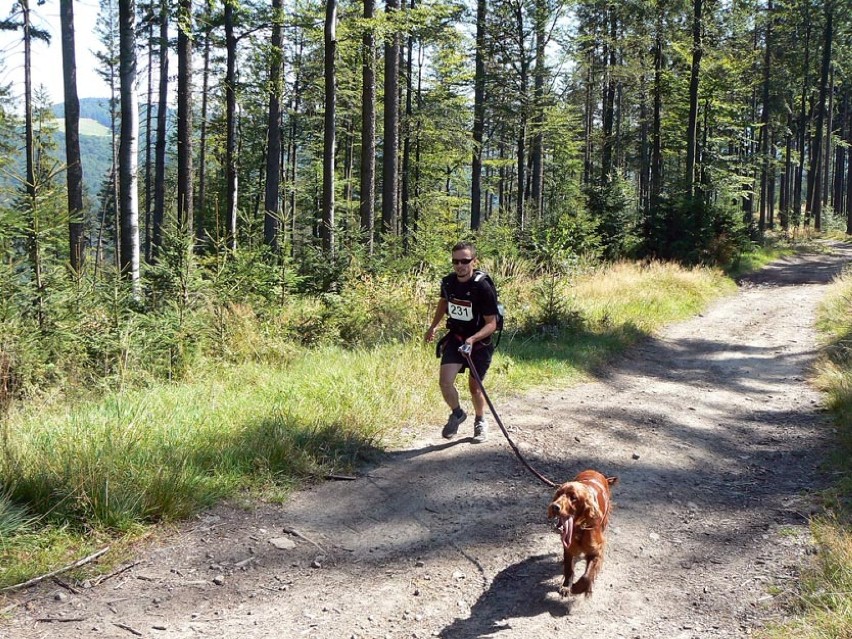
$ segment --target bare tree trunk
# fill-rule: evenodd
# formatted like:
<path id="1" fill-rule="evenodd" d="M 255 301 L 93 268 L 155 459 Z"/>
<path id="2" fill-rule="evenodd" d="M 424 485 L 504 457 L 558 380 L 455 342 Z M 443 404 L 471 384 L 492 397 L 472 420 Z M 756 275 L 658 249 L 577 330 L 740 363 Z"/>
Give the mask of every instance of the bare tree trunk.
<path id="1" fill-rule="evenodd" d="M 419 109 L 422 105 L 422 75 L 424 60 L 424 47 L 422 42 L 418 42 L 418 75 L 416 93 L 416 102 L 419 108 L 415 136 L 415 157 L 414 162 L 415 166 L 414 177 L 414 197 L 415 203 L 412 214 L 412 232 L 417 233 L 419 226 L 419 211 L 421 176 L 421 153 L 422 131 L 422 116 Z"/>
<path id="2" fill-rule="evenodd" d="M 846 204 L 845 208 L 846 220 L 846 235 L 852 235 L 852 156 L 846 163 L 847 168 L 846 173 L 846 192 L 845 196 Z M 852 147 L 852 113 L 850 113 L 847 123 L 847 131 L 846 142 Z"/>
<path id="3" fill-rule="evenodd" d="M 606 88 L 604 96 L 602 142 L 601 178 L 604 184 L 608 184 L 611 180 L 613 168 L 613 131 L 615 100 L 615 84 L 614 71 L 617 61 L 616 51 L 617 27 L 617 17 L 615 11 L 615 4 L 609 4 L 607 9 L 609 20 L 609 38 L 604 50 L 604 58 L 606 62 Z"/>
<path id="4" fill-rule="evenodd" d="M 280 220 L 280 199 L 281 113 L 280 103 L 283 35 L 283 0 L 272 0 L 274 22 L 271 39 L 270 64 L 270 89 L 267 127 L 268 131 L 267 144 L 264 229 L 264 241 L 276 254 L 279 250 L 278 239 Z"/>
<path id="5" fill-rule="evenodd" d="M 649 199 L 650 187 L 650 163 L 648 114 L 649 116 L 648 104 L 647 77 L 644 71 L 640 77 L 640 115 L 639 164 L 639 196 L 640 208 L 646 218 L 649 213 L 650 203 Z M 642 67 L 645 68 L 647 64 L 646 59 L 643 53 L 642 60 Z"/>
<path id="6" fill-rule="evenodd" d="M 412 103 L 413 37 L 409 35 L 406 50 L 406 57 L 405 64 L 406 68 L 405 89 L 405 122 L 402 146 L 401 191 L 401 202 L 400 206 L 402 221 L 403 252 L 408 253 L 411 234 L 410 174 L 411 130 L 411 123 L 413 114 Z M 413 11 L 415 7 L 415 0 L 411 0 L 410 7 Z"/>
<path id="7" fill-rule="evenodd" d="M 517 170 L 518 174 L 517 189 L 517 224 L 519 229 L 524 229 L 526 224 L 525 199 L 524 195 L 526 159 L 527 112 L 526 105 L 528 86 L 528 70 L 529 64 L 525 46 L 524 17 L 522 5 L 520 3 L 514 6 L 515 12 L 520 62 L 520 101 L 517 140 Z"/>
<path id="8" fill-rule="evenodd" d="M 798 162 L 795 171 L 795 180 L 793 204 L 795 219 L 799 219 L 802 213 L 803 180 L 804 176 L 806 132 L 807 128 L 806 97 L 809 84 L 811 22 L 809 18 L 810 2 L 805 1 L 804 5 L 805 11 L 804 19 L 805 31 L 803 73 L 803 77 L 797 135 Z"/>
<path id="9" fill-rule="evenodd" d="M 374 30 L 372 24 L 375 8 L 375 0 L 364 0 L 364 19 L 366 23 L 362 39 L 363 66 L 362 71 L 362 115 L 360 181 L 360 201 L 359 205 L 361 230 L 369 255 L 373 255 L 375 230 L 375 203 L 376 137 L 375 133 L 376 121 L 376 89 L 375 70 L 376 58 Z"/>
<path id="10" fill-rule="evenodd" d="M 67 190 L 69 221 L 70 265 L 73 272 L 78 275 L 83 267 L 85 243 L 83 224 L 83 174 L 80 153 L 79 124 L 80 110 L 77 91 L 74 22 L 72 0 L 60 0 L 60 19 L 61 23 L 64 91 L 64 111 L 66 140 Z"/>
<path id="11" fill-rule="evenodd" d="M 30 226 L 28 230 L 28 249 L 32 270 L 33 283 L 35 291 L 35 308 L 39 329 L 43 328 L 45 319 L 44 298 L 44 285 L 42 269 L 40 219 L 38 210 L 36 181 L 32 99 L 32 30 L 29 0 L 19 0 L 22 12 L 24 47 L 25 105 L 25 119 L 26 193 L 31 215 Z"/>
<path id="12" fill-rule="evenodd" d="M 662 191 L 662 92 L 663 50 L 663 28 L 662 11 L 658 7 L 657 22 L 655 32 L 654 59 L 653 104 L 652 145 L 651 153 L 649 207 L 651 216 L 655 217 L 659 215 L 660 202 Z"/>
<path id="13" fill-rule="evenodd" d="M 702 33 L 702 0 L 693 0 L 693 27 L 692 31 L 693 39 L 692 59 L 689 94 L 689 117 L 687 135 L 686 168 L 686 184 L 688 197 L 694 197 L 697 134 L 698 96 L 700 73 L 700 65 L 703 54 Z"/>
<path id="14" fill-rule="evenodd" d="M 212 0 L 205 0 L 206 16 L 204 34 L 202 80 L 199 144 L 198 173 L 198 189 L 195 204 L 196 245 L 201 246 L 205 239 L 207 219 L 207 162 L 209 85 L 210 73 L 210 58 L 212 35 L 213 29 L 212 25 L 213 5 Z"/>
<path id="15" fill-rule="evenodd" d="M 335 244 L 335 187 L 336 115 L 336 54 L 337 42 L 336 38 L 337 0 L 326 0 L 326 6 L 324 32 L 324 63 L 325 97 L 322 211 L 321 237 L 324 252 L 333 257 Z"/>
<path id="16" fill-rule="evenodd" d="M 236 86 L 236 50 L 237 42 L 234 32 L 234 5 L 233 0 L 226 0 L 224 7 L 224 20 L 226 44 L 226 73 L 225 84 L 226 106 L 226 131 L 225 166 L 226 182 L 225 186 L 226 204 L 226 231 L 227 235 L 226 244 L 230 250 L 234 251 L 237 247 L 238 181 L 237 160 Z"/>
<path id="17" fill-rule="evenodd" d="M 178 227 L 181 233 L 190 233 L 193 229 L 193 192 L 192 139 L 192 55 L 191 41 L 192 33 L 191 27 L 192 21 L 191 0 L 179 0 L 178 36 L 177 41 L 178 71 L 177 108 L 177 211 Z"/>
<path id="18" fill-rule="evenodd" d="M 768 196 L 768 177 L 770 162 L 769 154 L 770 150 L 769 140 L 770 136 L 770 115 L 769 110 L 770 88 L 770 67 L 771 63 L 773 7 L 772 0 L 768 0 L 766 12 L 766 28 L 765 41 L 762 96 L 761 125 L 761 198 L 758 228 L 761 234 L 765 232 L 766 227 Z"/>
<path id="19" fill-rule="evenodd" d="M 159 63 L 157 129 L 155 149 L 154 209 L 153 214 L 152 245 L 151 257 L 153 262 L 157 261 L 158 254 L 162 246 L 162 230 L 164 218 L 165 200 L 165 165 L 168 103 L 168 39 L 169 13 L 168 0 L 161 0 L 160 4 Z"/>
<path id="20" fill-rule="evenodd" d="M 828 203 L 828 199 L 831 165 L 831 149 L 833 128 L 834 124 L 833 120 L 834 110 L 834 67 L 830 66 L 829 80 L 827 88 L 828 96 L 827 119 L 825 141 L 825 155 L 823 159 L 824 173 L 822 180 L 823 189 L 822 192 L 822 208 Z"/>
<path id="21" fill-rule="evenodd" d="M 824 137 L 824 128 L 826 117 L 826 109 L 833 30 L 833 4 L 829 1 L 826 5 L 826 18 L 824 34 L 822 66 L 818 106 L 817 120 L 811 157 L 811 166 L 809 180 L 810 185 L 812 174 L 813 182 L 809 192 L 810 210 L 813 217 L 815 231 L 821 231 L 822 196 L 821 181 L 823 171 L 821 166 L 823 157 L 821 145 Z"/>
<path id="22" fill-rule="evenodd" d="M 389 40 L 385 45 L 384 115 L 383 172 L 382 233 L 391 233 L 395 230 L 397 218 L 397 194 L 398 170 L 397 157 L 399 141 L 399 69 L 400 33 L 394 28 L 389 36 Z M 391 20 L 399 10 L 399 0 L 387 0 L 386 13 Z"/>
<path id="23" fill-rule="evenodd" d="M 781 180 L 779 210 L 780 220 L 782 228 L 786 233 L 789 227 L 791 199 L 791 185 L 793 180 L 792 157 L 792 113 L 788 112 L 787 124 L 785 134 L 784 169 Z"/>
<path id="24" fill-rule="evenodd" d="M 154 6 L 151 4 L 146 7 L 147 45 L 147 81 L 145 103 L 145 228 L 144 254 L 146 263 L 151 263 L 151 255 L 152 211 L 153 207 L 152 194 L 153 190 L 152 167 L 152 143 L 153 135 L 152 131 L 153 77 L 154 43 Z"/>
<path id="25" fill-rule="evenodd" d="M 837 215 L 843 215 L 844 209 L 844 190 L 843 190 L 847 152 L 843 144 L 837 144 L 835 151 L 835 167 L 832 200 L 833 207 Z M 850 112 L 850 88 L 848 87 L 844 90 L 842 100 L 839 131 L 839 140 L 846 140 L 848 135 Z"/>
<path id="26" fill-rule="evenodd" d="M 290 232 L 290 247 L 291 257 L 295 255 L 296 241 L 296 222 L 297 214 L 296 187 L 298 150 L 297 143 L 298 126 L 301 101 L 301 69 L 304 38 L 299 36 L 296 57 L 294 62 L 295 72 L 293 95 L 293 108 L 291 120 L 289 145 L 290 149 L 289 157 L 290 167 L 289 186 Z"/>
<path id="27" fill-rule="evenodd" d="M 775 223 L 775 205 L 776 183 L 776 168 L 774 158 L 774 150 L 775 146 L 774 131 L 770 131 L 769 148 L 771 155 L 768 169 L 767 184 L 767 204 L 768 226 L 770 229 L 774 229 Z"/>
<path id="28" fill-rule="evenodd" d="M 22 12 L 24 47 L 25 105 L 25 135 L 26 189 L 28 198 L 34 201 L 36 196 L 35 171 L 35 158 L 32 99 L 32 30 L 29 0 L 19 0 Z"/>
<path id="29" fill-rule="evenodd" d="M 540 217 L 542 213 L 542 204 L 544 139 L 542 129 L 544 125 L 544 89 L 546 73 L 546 58 L 545 54 L 546 38 L 546 26 L 549 16 L 549 7 L 547 2 L 542 0 L 536 0 L 535 7 L 535 61 L 534 84 L 533 142 L 532 147 L 531 198 L 536 214 Z"/>
<path id="30" fill-rule="evenodd" d="M 471 212 L 470 225 L 472 230 L 478 230 L 481 224 L 481 186 L 482 158 L 484 134 L 485 98 L 485 61 L 487 0 L 476 0 L 476 38 L 474 88 L 474 114 L 472 135 L 473 141 L 473 150 L 471 184 Z"/>
<path id="31" fill-rule="evenodd" d="M 136 67 L 136 0 L 127 0 L 119 3 L 120 68 L 121 108 L 121 127 L 119 157 L 119 180 L 121 220 L 121 269 L 123 276 L 132 282 L 135 296 L 139 294 L 140 260 L 138 213 L 138 132 L 139 125 Z"/>

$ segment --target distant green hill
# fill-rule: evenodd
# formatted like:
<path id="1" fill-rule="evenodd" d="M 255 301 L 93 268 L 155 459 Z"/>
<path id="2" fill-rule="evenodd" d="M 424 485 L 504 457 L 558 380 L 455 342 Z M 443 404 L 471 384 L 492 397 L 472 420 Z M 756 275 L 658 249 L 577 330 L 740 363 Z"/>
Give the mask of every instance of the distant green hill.
<path id="1" fill-rule="evenodd" d="M 109 98 L 82 98 L 80 102 L 81 135 L 102 135 L 97 132 L 87 133 L 83 131 L 84 121 L 91 121 L 93 125 L 98 123 L 109 131 L 110 123 Z M 53 104 L 52 110 L 56 118 L 61 121 L 64 117 L 64 103 Z M 139 108 L 141 134 L 144 132 L 146 109 L 146 104 L 140 103 Z M 167 111 L 167 126 L 171 127 L 174 115 L 174 110 L 170 108 Z M 156 118 L 157 105 L 152 103 L 153 117 Z M 151 129 L 155 129 L 154 124 Z M 100 129 L 92 129 L 97 131 Z"/>
<path id="2" fill-rule="evenodd" d="M 82 122 L 84 119 L 93 121 L 108 129 L 110 125 L 110 117 L 109 98 L 81 98 L 80 103 L 81 135 L 83 135 L 82 128 Z M 64 103 L 53 104 L 53 111 L 57 119 L 62 120 L 64 117 Z"/>
<path id="3" fill-rule="evenodd" d="M 80 141 L 83 170 L 84 188 L 92 206 L 96 206 L 95 199 L 103 181 L 111 170 L 112 160 L 109 102 L 109 98 L 85 98 L 80 100 Z M 56 160 L 63 166 L 65 161 L 64 106 L 60 103 L 53 106 L 55 132 L 53 137 L 57 144 Z M 140 105 L 140 132 L 139 136 L 140 170 L 144 155 L 145 123 L 145 105 Z M 25 175 L 23 147 L 17 157 L 16 168 L 9 170 L 19 177 Z M 16 181 L 12 178 L 0 176 L 0 185 Z M 168 125 L 172 125 L 174 110 L 168 109 Z M 23 140 L 23 130 L 21 130 L 21 140 Z M 58 179 L 64 180 L 64 175 Z"/>

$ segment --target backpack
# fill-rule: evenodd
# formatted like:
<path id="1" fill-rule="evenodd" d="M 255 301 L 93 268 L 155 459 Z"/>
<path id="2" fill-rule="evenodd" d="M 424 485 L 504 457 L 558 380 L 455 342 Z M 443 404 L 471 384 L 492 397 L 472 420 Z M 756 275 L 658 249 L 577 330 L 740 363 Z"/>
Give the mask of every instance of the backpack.
<path id="1" fill-rule="evenodd" d="M 500 302 L 496 286 L 493 280 L 488 273 L 478 270 L 474 270 L 474 281 L 479 282 L 483 281 L 489 284 L 493 290 L 497 301 L 497 330 L 495 331 L 497 334 L 497 338 L 495 344 L 495 349 L 499 345 L 503 330 L 505 313 L 504 307 Z"/>

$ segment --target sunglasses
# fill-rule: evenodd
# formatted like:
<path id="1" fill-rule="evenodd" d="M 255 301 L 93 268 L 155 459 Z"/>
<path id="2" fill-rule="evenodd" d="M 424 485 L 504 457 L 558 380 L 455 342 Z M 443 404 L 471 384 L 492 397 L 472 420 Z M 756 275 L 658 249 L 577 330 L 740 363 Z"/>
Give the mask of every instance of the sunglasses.
<path id="1" fill-rule="evenodd" d="M 466 265 L 470 264 L 473 260 L 473 258 L 467 258 L 457 259 L 453 258 L 451 261 L 453 265 L 457 265 L 461 264 Z"/>

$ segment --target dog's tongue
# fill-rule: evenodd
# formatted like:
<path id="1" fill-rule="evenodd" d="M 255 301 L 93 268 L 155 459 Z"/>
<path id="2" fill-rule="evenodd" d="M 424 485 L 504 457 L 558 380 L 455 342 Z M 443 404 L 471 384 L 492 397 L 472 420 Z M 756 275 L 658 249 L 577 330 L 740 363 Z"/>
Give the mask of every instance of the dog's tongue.
<path id="1" fill-rule="evenodd" d="M 563 521 L 562 530 L 562 542 L 565 549 L 567 550 L 571 544 L 573 532 L 573 517 L 568 517 Z"/>

